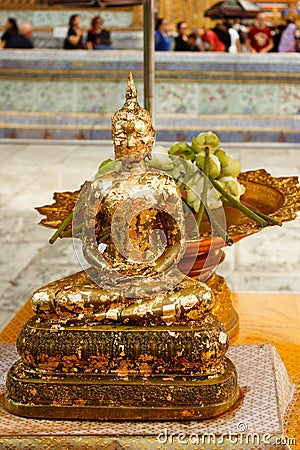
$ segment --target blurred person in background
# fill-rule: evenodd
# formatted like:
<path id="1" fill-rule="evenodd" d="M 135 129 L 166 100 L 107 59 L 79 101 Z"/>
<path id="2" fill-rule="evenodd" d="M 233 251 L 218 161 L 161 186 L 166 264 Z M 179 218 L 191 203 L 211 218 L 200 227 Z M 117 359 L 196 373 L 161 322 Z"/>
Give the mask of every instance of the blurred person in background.
<path id="1" fill-rule="evenodd" d="M 201 37 L 201 28 L 194 28 L 192 32 L 192 34 L 195 34 L 196 36 L 196 43 L 197 47 L 199 47 L 200 52 L 204 52 L 204 46 Z"/>
<path id="2" fill-rule="evenodd" d="M 110 36 L 110 32 L 108 30 L 104 29 L 103 29 L 101 33 L 101 36 L 100 43 L 96 44 L 94 48 L 94 50 L 108 50 L 112 49 L 111 44 Z"/>
<path id="3" fill-rule="evenodd" d="M 5 24 L 5 30 L 1 37 L 0 48 L 5 48 L 12 37 L 18 35 L 19 33 L 18 26 L 16 20 L 13 18 L 8 18 Z"/>
<path id="4" fill-rule="evenodd" d="M 171 42 L 170 38 L 168 34 L 168 22 L 165 20 L 167 19 L 159 18 L 156 23 L 155 32 L 155 51 L 169 51 L 171 47 Z"/>
<path id="5" fill-rule="evenodd" d="M 195 33 L 190 33 L 188 37 L 188 41 L 189 51 L 200 51 L 200 47 L 197 44 L 197 34 Z"/>
<path id="6" fill-rule="evenodd" d="M 86 47 L 84 47 L 83 38 L 83 33 L 80 27 L 80 15 L 76 14 L 75 14 L 70 17 L 69 22 L 69 27 L 67 35 L 64 42 L 64 49 L 71 50 L 82 49 Z"/>
<path id="7" fill-rule="evenodd" d="M 273 40 L 273 48 L 269 51 L 272 52 L 278 52 L 278 48 L 280 41 L 282 33 L 286 27 L 284 24 L 279 24 L 281 25 L 275 25 L 271 27 L 271 31 Z"/>
<path id="8" fill-rule="evenodd" d="M 239 35 L 239 39 L 242 46 L 245 44 L 246 40 L 247 32 L 248 32 L 247 27 L 243 24 L 242 24 L 240 19 L 238 18 L 234 19 L 233 20 L 232 28 L 236 30 L 237 31 Z"/>
<path id="9" fill-rule="evenodd" d="M 228 23 L 228 31 L 230 38 L 230 47 L 228 48 L 228 52 L 231 53 L 237 53 L 242 52 L 242 45 L 240 41 L 240 36 L 238 32 L 233 26 Z"/>
<path id="10" fill-rule="evenodd" d="M 258 13 L 256 20 L 257 24 L 251 27 L 248 33 L 246 41 L 246 46 L 248 50 L 252 53 L 262 53 L 269 52 L 273 48 L 274 44 L 271 30 L 265 23 L 265 18 L 263 13 Z"/>
<path id="11" fill-rule="evenodd" d="M 28 22 L 24 22 L 26 23 L 21 24 L 19 28 L 19 34 L 13 36 L 7 43 L 5 48 L 18 49 L 30 49 L 35 48 L 31 39 L 33 32 L 33 26 Z"/>
<path id="12" fill-rule="evenodd" d="M 106 49 L 110 47 L 110 34 L 108 30 L 102 29 L 103 21 L 100 16 L 95 16 L 91 21 L 91 26 L 88 31 L 87 38 L 87 46 L 88 50 Z"/>
<path id="13" fill-rule="evenodd" d="M 187 23 L 183 21 L 179 22 L 178 22 L 176 27 L 178 35 L 175 38 L 175 44 L 174 51 L 189 51 L 188 37 L 187 28 Z"/>
<path id="14" fill-rule="evenodd" d="M 198 29 L 198 36 L 201 39 L 203 47 L 205 51 L 211 51 L 224 52 L 226 51 L 226 47 L 224 43 L 222 42 L 214 31 L 210 29 L 206 30 L 202 28 L 203 29 Z"/>
<path id="15" fill-rule="evenodd" d="M 278 48 L 278 52 L 295 52 L 296 50 L 296 33 L 297 27 L 294 22 L 293 20 L 289 19 L 287 21 L 287 25 L 281 34 L 279 43 Z"/>
<path id="16" fill-rule="evenodd" d="M 220 22 L 222 23 L 218 23 L 212 30 L 218 37 L 223 43 L 225 46 L 225 51 L 228 52 L 231 44 L 231 39 L 230 35 L 228 31 L 228 24 L 225 22 Z"/>

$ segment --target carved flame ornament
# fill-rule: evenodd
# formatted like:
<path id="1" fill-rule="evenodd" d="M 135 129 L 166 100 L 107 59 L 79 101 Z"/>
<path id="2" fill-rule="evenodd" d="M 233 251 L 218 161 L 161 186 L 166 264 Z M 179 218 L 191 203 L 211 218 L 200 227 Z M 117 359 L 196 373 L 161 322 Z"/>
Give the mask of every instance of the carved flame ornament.
<path id="1" fill-rule="evenodd" d="M 17 346 L 21 359 L 10 369 L 7 380 L 6 408 L 12 413 L 23 416 L 41 418 L 145 420 L 185 420 L 211 418 L 227 411 L 238 404 L 240 397 L 236 371 L 231 361 L 225 357 L 228 346 L 228 336 L 222 323 L 211 313 L 214 303 L 213 293 L 208 286 L 181 273 L 177 265 L 185 250 L 186 238 L 184 215 L 180 193 L 174 180 L 163 172 L 147 167 L 143 161 L 150 152 L 155 137 L 150 114 L 138 105 L 135 86 L 130 73 L 125 106 L 113 116 L 112 127 L 116 158 L 121 164 L 118 170 L 97 178 L 82 191 L 79 200 L 81 207 L 77 208 L 83 216 L 82 243 L 83 253 L 90 266 L 87 270 L 59 280 L 42 287 L 32 295 L 32 307 L 36 315 L 25 324 L 18 339 Z M 100 251 L 99 242 L 105 242 L 105 251 Z M 72 228 L 76 231 L 76 212 Z"/>

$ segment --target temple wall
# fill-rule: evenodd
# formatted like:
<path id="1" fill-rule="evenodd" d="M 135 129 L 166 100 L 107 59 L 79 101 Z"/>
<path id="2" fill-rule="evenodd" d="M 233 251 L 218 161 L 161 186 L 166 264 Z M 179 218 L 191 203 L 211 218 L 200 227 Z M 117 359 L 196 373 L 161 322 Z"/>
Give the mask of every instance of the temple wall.
<path id="1" fill-rule="evenodd" d="M 52 29 L 58 26 L 67 26 L 71 15 L 76 13 L 81 15 L 81 27 L 89 27 L 91 19 L 96 16 L 100 11 L 97 9 L 92 8 L 83 11 L 78 9 L 66 10 L 22 10 L 14 11 L 1 9 L 0 14 L 0 23 L 4 24 L 8 16 L 12 16 L 16 17 L 19 23 L 30 21 L 35 29 Z M 100 12 L 106 27 L 120 28 L 127 27 L 125 28 L 133 27 L 133 9 L 125 9 L 124 11 L 116 10 L 118 11 L 105 10 Z"/>
<path id="2" fill-rule="evenodd" d="M 166 141 L 190 140 L 193 135 L 211 129 L 219 133 L 223 141 L 300 142 L 300 54 L 242 54 L 186 53 L 164 52 L 156 54 L 156 118 L 157 139 Z M 0 138 L 76 139 L 110 139 L 110 117 L 124 102 L 125 85 L 129 69 L 133 71 L 139 91 L 139 101 L 143 105 L 143 54 L 139 51 L 100 51 L 96 52 L 51 50 L 13 51 L 5 50 L 0 53 Z"/>
<path id="3" fill-rule="evenodd" d="M 7 17 L 16 17 L 19 23 L 26 21 L 32 22 L 35 28 L 35 31 L 52 32 L 54 27 L 67 25 L 70 15 L 76 13 L 81 15 L 83 29 L 89 27 L 91 18 L 99 13 L 103 17 L 106 27 L 113 31 L 124 29 L 132 31 L 138 30 L 142 31 L 143 27 L 143 20 L 142 5 L 109 7 L 104 5 L 98 6 L 89 6 L 81 7 L 71 6 L 66 3 L 59 5 L 51 4 L 51 0 L 1 0 L 0 23 L 0 30 L 2 30 Z M 209 28 L 215 25 L 215 21 L 204 17 L 205 11 L 214 4 L 217 0 L 191 0 L 187 1 L 181 0 L 155 0 L 155 12 L 157 16 L 167 18 L 171 32 L 175 32 L 177 22 L 184 20 L 189 25 L 189 30 L 203 26 Z M 290 2 L 278 0 L 255 0 L 266 14 L 267 19 L 271 23 L 277 24 L 282 21 L 281 12 L 287 7 L 288 3 L 292 4 L 296 7 L 297 1 Z"/>
<path id="4" fill-rule="evenodd" d="M 7 17 L 14 17 L 19 24 L 29 21 L 33 26 L 34 30 L 32 39 L 36 48 L 51 49 L 62 49 L 65 36 L 67 35 L 69 18 L 73 14 L 79 14 L 81 17 L 81 26 L 84 32 L 84 37 L 90 27 L 91 19 L 100 14 L 104 22 L 104 27 L 110 30 L 113 48 L 122 49 L 142 49 L 143 41 L 143 12 L 141 4 L 133 7 L 111 8 L 100 7 L 80 8 L 67 8 L 59 9 L 51 7 L 42 9 L 6 9 L 2 8 L 0 11 L 0 33 L 2 34 Z"/>

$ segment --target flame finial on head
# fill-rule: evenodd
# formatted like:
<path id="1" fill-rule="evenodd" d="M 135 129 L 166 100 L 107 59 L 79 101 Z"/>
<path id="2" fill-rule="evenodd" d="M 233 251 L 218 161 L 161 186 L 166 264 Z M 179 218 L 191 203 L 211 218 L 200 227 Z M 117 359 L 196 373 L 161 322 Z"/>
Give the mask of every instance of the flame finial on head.
<path id="1" fill-rule="evenodd" d="M 129 72 L 128 77 L 128 83 L 126 93 L 126 104 L 131 103 L 133 102 L 137 104 L 137 91 L 132 72 Z"/>

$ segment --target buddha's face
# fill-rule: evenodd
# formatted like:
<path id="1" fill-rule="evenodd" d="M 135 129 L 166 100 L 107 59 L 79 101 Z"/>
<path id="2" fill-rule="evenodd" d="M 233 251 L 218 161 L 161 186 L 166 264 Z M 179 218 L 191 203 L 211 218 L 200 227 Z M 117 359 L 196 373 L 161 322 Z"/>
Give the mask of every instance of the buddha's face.
<path id="1" fill-rule="evenodd" d="M 147 153 L 151 150 L 154 139 L 154 132 L 151 119 L 146 121 L 147 117 L 138 118 L 133 114 L 130 113 L 123 117 L 122 116 L 117 119 L 112 130 L 116 155 L 121 154 L 124 156 L 127 154 L 142 153 Z"/>

